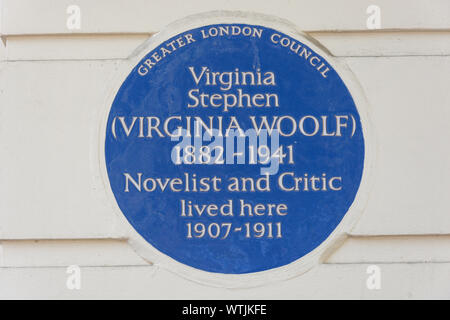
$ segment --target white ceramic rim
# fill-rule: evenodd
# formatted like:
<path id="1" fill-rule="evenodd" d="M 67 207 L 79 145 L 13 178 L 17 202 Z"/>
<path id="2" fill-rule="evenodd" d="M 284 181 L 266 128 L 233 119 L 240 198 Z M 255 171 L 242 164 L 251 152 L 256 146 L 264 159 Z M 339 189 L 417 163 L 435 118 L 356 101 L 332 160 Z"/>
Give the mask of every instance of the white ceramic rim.
<path id="1" fill-rule="evenodd" d="M 174 22 L 152 36 L 134 51 L 118 68 L 115 78 L 108 87 L 109 91 L 102 109 L 97 109 L 93 118 L 92 131 L 91 166 L 94 188 L 103 193 L 101 197 L 106 199 L 112 210 L 117 216 L 131 246 L 143 258 L 154 265 L 168 270 L 188 279 L 211 286 L 231 288 L 241 288 L 258 286 L 291 278 L 302 274 L 321 262 L 340 245 L 361 215 L 367 202 L 372 184 L 375 161 L 376 141 L 373 127 L 368 114 L 369 105 L 362 88 L 353 73 L 343 61 L 335 58 L 316 40 L 299 30 L 291 23 L 276 17 L 255 13 L 235 11 L 214 11 L 189 16 Z M 146 54 L 171 37 L 189 30 L 204 26 L 235 23 L 264 26 L 276 30 L 304 43 L 321 56 L 334 68 L 344 82 L 352 96 L 360 117 L 365 145 L 365 154 L 363 174 L 360 185 L 354 201 L 340 223 L 324 242 L 308 254 L 293 262 L 283 266 L 255 273 L 239 274 L 226 274 L 209 272 L 194 268 L 177 261 L 156 249 L 149 243 L 133 228 L 119 208 L 109 183 L 105 159 L 104 148 L 106 136 L 107 119 L 116 94 L 123 82 L 132 70 Z"/>

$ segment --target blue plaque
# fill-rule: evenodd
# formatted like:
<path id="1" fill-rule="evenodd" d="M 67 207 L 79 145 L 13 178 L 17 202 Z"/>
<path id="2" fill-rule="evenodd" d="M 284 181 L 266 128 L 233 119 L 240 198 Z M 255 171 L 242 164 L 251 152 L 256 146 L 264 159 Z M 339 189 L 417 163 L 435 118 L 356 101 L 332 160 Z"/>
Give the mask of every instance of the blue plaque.
<path id="1" fill-rule="evenodd" d="M 353 203 L 360 187 L 365 163 L 365 141 L 360 116 L 351 93 L 336 70 L 328 60 L 309 44 L 268 26 L 236 23 L 221 23 L 192 28 L 161 41 L 136 64 L 116 93 L 108 116 L 104 149 L 107 174 L 112 192 L 121 211 L 134 229 L 153 248 L 180 263 L 203 271 L 226 274 L 246 274 L 282 267 L 305 257 L 327 240 L 343 220 Z"/>

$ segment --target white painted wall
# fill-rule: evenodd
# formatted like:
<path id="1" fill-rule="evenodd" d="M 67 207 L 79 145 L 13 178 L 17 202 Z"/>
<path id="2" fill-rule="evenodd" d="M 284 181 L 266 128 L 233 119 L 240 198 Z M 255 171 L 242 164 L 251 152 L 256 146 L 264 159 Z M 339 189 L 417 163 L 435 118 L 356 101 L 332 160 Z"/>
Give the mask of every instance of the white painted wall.
<path id="1" fill-rule="evenodd" d="M 0 35 L 0 174 L 0 298 L 251 298 L 450 298 L 450 111 L 450 0 L 380 1 L 255 1 L 170 1 L 2 0 L 1 5 Z M 364 214 L 347 241 L 327 258 L 324 264 L 296 278 L 262 287 L 236 290 L 207 287 L 182 278 L 140 258 L 126 242 L 126 234 L 107 201 L 97 187 L 91 166 L 92 158 L 94 115 L 103 105 L 110 81 L 121 62 L 143 41 L 172 21 L 190 14 L 219 9 L 252 11 L 275 15 L 289 20 L 321 42 L 338 59 L 345 60 L 361 83 L 371 105 L 370 116 L 377 130 L 377 164 L 374 187 Z M 381 30 L 366 30 L 366 9 L 371 3 L 381 7 Z M 79 291 L 66 288 L 67 265 L 80 265 L 83 285 Z M 68 30 L 66 9 L 71 3 L 81 7 L 81 30 Z M 366 285 L 368 266 L 376 264 L 381 270 L 381 290 L 369 290 Z"/>

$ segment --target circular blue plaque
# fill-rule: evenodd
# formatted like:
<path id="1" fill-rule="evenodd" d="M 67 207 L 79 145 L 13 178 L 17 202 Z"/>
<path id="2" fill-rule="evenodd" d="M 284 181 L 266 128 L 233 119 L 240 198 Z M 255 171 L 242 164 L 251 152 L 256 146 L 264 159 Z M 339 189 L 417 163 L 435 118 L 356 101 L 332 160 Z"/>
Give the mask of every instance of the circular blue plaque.
<path id="1" fill-rule="evenodd" d="M 339 225 L 354 201 L 362 179 L 365 156 L 365 146 L 360 117 L 353 98 L 339 74 L 326 59 L 307 44 L 281 32 L 264 26 L 229 23 L 203 26 L 186 31 L 164 40 L 137 63 L 119 89 L 111 106 L 106 126 L 105 155 L 107 173 L 112 191 L 123 214 L 139 235 L 154 248 L 182 264 L 208 272 L 231 274 L 254 273 L 284 266 L 305 257 L 323 243 Z"/>

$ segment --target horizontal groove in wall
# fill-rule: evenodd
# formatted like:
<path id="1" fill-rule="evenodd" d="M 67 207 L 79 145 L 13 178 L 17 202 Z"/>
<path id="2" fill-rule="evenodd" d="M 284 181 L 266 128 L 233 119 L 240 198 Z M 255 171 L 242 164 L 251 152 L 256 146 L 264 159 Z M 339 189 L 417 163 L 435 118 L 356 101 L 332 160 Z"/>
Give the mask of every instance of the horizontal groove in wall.
<path id="1" fill-rule="evenodd" d="M 6 240 L 0 241 L 0 267 L 4 268 L 41 267 L 63 267 L 71 265 L 76 265 L 89 267 L 102 266 L 144 266 L 150 264 L 136 254 L 126 240 L 102 239 L 104 240 L 89 239 L 85 240 Z M 325 264 L 364 264 L 377 263 L 381 264 L 404 263 L 450 263 L 450 235 L 427 235 L 425 236 L 384 236 L 350 237 L 326 259 Z"/>
<path id="2" fill-rule="evenodd" d="M 450 23 L 448 17 L 450 5 L 447 0 L 420 1 L 400 0 L 395 1 L 385 0 L 347 0 L 344 4 L 338 1 L 299 1 L 284 0 L 263 2 L 255 0 L 229 0 L 225 2 L 202 0 L 185 1 L 175 0 L 170 3 L 165 0 L 144 1 L 140 0 L 117 1 L 105 0 L 97 0 L 95 6 L 88 0 L 67 1 L 39 0 L 2 0 L 3 10 L 2 32 L 7 35 L 17 34 L 68 33 L 76 32 L 90 33 L 94 32 L 105 33 L 128 31 L 129 32 L 154 32 L 159 30 L 169 23 L 190 15 L 202 12 L 225 10 L 272 15 L 291 22 L 304 31 L 319 30 L 367 30 L 367 21 L 370 16 L 367 12 L 369 6 L 374 5 L 378 6 L 380 10 L 380 28 L 385 29 L 450 29 Z M 78 6 L 81 22 L 79 30 L 70 30 L 67 26 L 67 8 L 74 4 Z"/>
<path id="3" fill-rule="evenodd" d="M 128 34 L 44 35 L 9 36 L 5 38 L 6 47 L 2 42 L 0 46 L 0 61 L 34 61 L 57 60 L 95 60 L 126 59 L 134 50 L 152 35 L 147 33 L 133 33 Z M 323 44 L 335 57 L 366 57 L 389 56 L 450 56 L 450 31 L 435 31 L 431 32 L 417 31 L 406 32 L 394 31 L 381 31 L 377 32 L 310 32 L 309 34 Z"/>
<path id="4" fill-rule="evenodd" d="M 450 279 L 449 269 L 450 264 L 441 264 L 393 264 L 380 266 L 381 281 L 379 290 L 372 290 L 366 286 L 371 273 L 367 272 L 369 266 L 365 264 L 352 265 L 348 264 L 333 265 L 327 264 L 319 266 L 300 276 L 292 278 L 288 281 L 273 282 L 262 286 L 239 289 L 227 289 L 205 285 L 183 278 L 176 274 L 161 268 L 149 267 L 91 267 L 81 268 L 81 290 L 68 290 L 67 283 L 69 275 L 64 268 L 8 268 L 0 270 L 0 299 L 49 299 L 124 299 L 187 299 L 285 299 L 395 299 L 403 298 L 414 299 L 450 299 L 448 287 Z"/>

